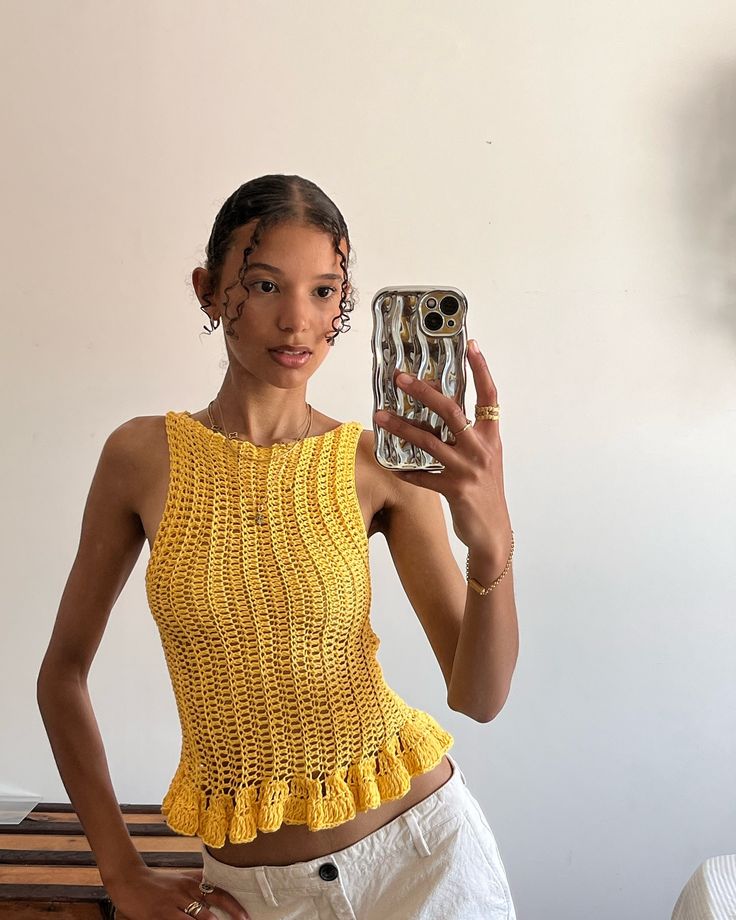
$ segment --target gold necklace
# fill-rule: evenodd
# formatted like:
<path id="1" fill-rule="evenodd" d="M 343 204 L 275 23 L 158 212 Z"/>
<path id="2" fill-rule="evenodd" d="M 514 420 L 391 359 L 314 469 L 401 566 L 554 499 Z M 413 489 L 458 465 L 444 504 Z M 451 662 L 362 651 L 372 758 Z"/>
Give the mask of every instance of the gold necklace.
<path id="1" fill-rule="evenodd" d="M 223 424 L 219 427 L 214 420 L 211 409 L 214 400 L 208 404 L 207 411 L 212 429 L 225 436 L 228 442 L 245 440 L 237 437 L 238 433 L 235 431 L 227 433 L 225 429 L 224 418 L 220 404 L 216 397 L 218 404 L 218 410 Z M 307 404 L 308 408 L 308 417 L 306 430 L 284 454 L 284 458 L 307 436 L 312 424 L 312 409 L 311 404 Z M 258 524 L 262 524 L 266 522 L 264 514 L 264 509 L 265 501 L 261 501 L 258 505 L 253 520 Z M 276 482 L 279 482 L 281 474 L 286 464 L 286 460 L 284 460 L 279 471 L 279 476 Z M 240 462 L 240 452 L 236 447 L 236 451 L 238 462 L 238 469 Z M 264 459 L 270 460 L 270 455 Z"/>

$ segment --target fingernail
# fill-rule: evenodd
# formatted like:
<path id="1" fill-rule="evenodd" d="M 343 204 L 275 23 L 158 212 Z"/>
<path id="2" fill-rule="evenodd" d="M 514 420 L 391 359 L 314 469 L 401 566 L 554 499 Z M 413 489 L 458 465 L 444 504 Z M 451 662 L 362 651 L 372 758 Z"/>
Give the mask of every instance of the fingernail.
<path id="1" fill-rule="evenodd" d="M 412 380 L 410 376 L 402 372 L 397 374 L 396 380 L 399 385 L 405 386 L 410 384 Z"/>
<path id="2" fill-rule="evenodd" d="M 469 349 L 475 353 L 478 353 L 479 351 L 477 340 L 473 339 L 472 339 L 469 344 Z"/>

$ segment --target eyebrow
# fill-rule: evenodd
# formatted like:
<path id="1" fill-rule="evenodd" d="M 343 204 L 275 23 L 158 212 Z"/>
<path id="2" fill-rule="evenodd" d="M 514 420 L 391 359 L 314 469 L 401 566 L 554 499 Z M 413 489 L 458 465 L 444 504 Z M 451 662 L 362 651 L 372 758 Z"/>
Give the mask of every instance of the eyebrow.
<path id="1" fill-rule="evenodd" d="M 248 264 L 246 271 L 250 271 L 252 269 L 260 268 L 282 276 L 283 272 L 278 268 L 267 263 L 261 262 L 254 262 Z M 314 276 L 315 280 L 316 279 L 342 280 L 342 276 L 334 273 L 326 273 Z"/>

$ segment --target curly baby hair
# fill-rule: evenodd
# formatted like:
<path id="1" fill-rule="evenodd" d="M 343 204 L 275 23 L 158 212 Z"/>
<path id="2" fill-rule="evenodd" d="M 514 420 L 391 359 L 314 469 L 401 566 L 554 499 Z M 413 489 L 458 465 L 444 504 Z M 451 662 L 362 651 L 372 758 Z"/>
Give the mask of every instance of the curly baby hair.
<path id="1" fill-rule="evenodd" d="M 252 179 L 240 186 L 223 204 L 215 219 L 206 250 L 205 267 L 209 273 L 211 288 L 200 308 L 206 313 L 211 304 L 211 296 L 220 283 L 223 264 L 234 230 L 257 219 L 249 246 L 245 248 L 238 281 L 226 288 L 222 313 L 228 320 L 227 334 L 238 338 L 231 325 L 241 316 L 249 292 L 243 283 L 243 277 L 248 267 L 248 257 L 258 245 L 265 230 L 280 223 L 295 221 L 322 229 L 332 236 L 343 274 L 341 287 L 340 314 L 333 319 L 335 334 L 327 338 L 331 347 L 340 332 L 349 330 L 348 315 L 355 307 L 354 295 L 348 271 L 348 261 L 352 252 L 347 225 L 340 211 L 334 203 L 314 182 L 297 175 L 271 174 Z M 240 285 L 247 295 L 235 306 L 235 317 L 228 316 L 231 289 Z M 208 335 L 219 326 L 219 317 L 214 323 L 209 313 L 210 328 L 203 327 Z M 347 244 L 348 258 L 340 249 L 339 243 L 343 238 Z M 335 320 L 340 322 L 339 328 L 335 328 Z"/>

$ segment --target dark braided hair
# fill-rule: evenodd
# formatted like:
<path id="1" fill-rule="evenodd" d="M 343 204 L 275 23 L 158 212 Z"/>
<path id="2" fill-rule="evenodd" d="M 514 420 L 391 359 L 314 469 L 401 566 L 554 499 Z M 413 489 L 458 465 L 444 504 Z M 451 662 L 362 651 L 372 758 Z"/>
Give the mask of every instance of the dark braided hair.
<path id="1" fill-rule="evenodd" d="M 348 273 L 348 261 L 352 252 L 347 226 L 341 212 L 328 196 L 314 183 L 297 175 L 272 174 L 255 178 L 243 184 L 225 201 L 216 217 L 206 249 L 205 267 L 210 275 L 212 288 L 201 308 L 205 313 L 211 305 L 211 293 L 219 286 L 223 264 L 234 231 L 253 220 L 257 220 L 249 246 L 244 249 L 238 281 L 226 288 L 222 314 L 228 319 L 229 325 L 225 330 L 226 334 L 237 337 L 231 326 L 241 315 L 249 292 L 242 281 L 248 266 L 248 257 L 258 245 L 265 230 L 279 223 L 295 221 L 322 229 L 332 236 L 343 274 L 339 316 L 333 318 L 334 335 L 327 338 L 331 347 L 340 332 L 349 330 L 348 315 L 354 308 L 354 297 Z M 242 286 L 247 295 L 235 306 L 235 317 L 227 316 L 231 287 Z M 339 246 L 341 239 L 346 239 L 348 253 L 347 261 Z M 210 316 L 210 328 L 202 327 L 209 334 L 216 329 L 220 321 L 213 322 Z M 351 288 L 350 298 L 346 295 L 349 284 Z M 340 321 L 340 327 L 335 329 L 335 320 Z"/>

